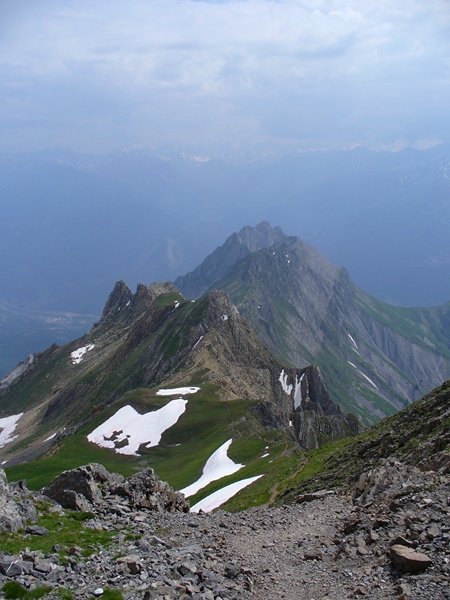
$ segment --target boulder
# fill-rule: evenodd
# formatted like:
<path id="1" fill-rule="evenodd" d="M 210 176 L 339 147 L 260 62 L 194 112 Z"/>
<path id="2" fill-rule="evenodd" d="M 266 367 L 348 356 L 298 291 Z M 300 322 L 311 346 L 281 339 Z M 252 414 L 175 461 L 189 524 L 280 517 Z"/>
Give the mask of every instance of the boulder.
<path id="1" fill-rule="evenodd" d="M 145 509 L 160 512 L 189 512 L 189 502 L 185 500 L 184 495 L 173 490 L 168 483 L 160 480 L 151 468 L 148 468 L 127 479 L 118 485 L 110 487 L 110 492 L 117 495 L 128 498 L 129 502 L 134 508 Z"/>
<path id="2" fill-rule="evenodd" d="M 397 544 L 390 547 L 390 554 L 392 562 L 397 569 L 404 573 L 415 573 L 423 571 L 433 564 L 431 559 L 423 553 L 414 550 L 408 547 Z"/>
<path id="3" fill-rule="evenodd" d="M 76 469 L 65 471 L 59 475 L 47 486 L 42 491 L 42 493 L 64 507 L 73 510 L 89 511 L 90 507 L 89 503 L 94 504 L 98 504 L 102 502 L 102 494 L 98 484 L 106 484 L 117 483 L 123 480 L 122 476 L 115 474 L 110 474 L 102 465 L 93 463 Z"/>
<path id="4" fill-rule="evenodd" d="M 91 464 L 61 473 L 41 492 L 65 508 L 81 511 L 90 511 L 94 505 L 114 502 L 110 496 L 119 496 L 127 499 L 130 507 L 147 510 L 162 512 L 189 512 L 189 504 L 185 499 L 183 494 L 174 491 L 167 483 L 160 480 L 150 467 L 125 480 L 121 475 L 109 473 L 101 464 Z"/>
<path id="5" fill-rule="evenodd" d="M 23 529 L 28 521 L 37 522 L 36 511 L 33 504 L 28 497 L 29 493 L 23 481 L 20 485 L 15 484 L 9 485 L 4 470 L 0 469 L 0 531 L 7 531 L 16 532 L 20 529 Z"/>

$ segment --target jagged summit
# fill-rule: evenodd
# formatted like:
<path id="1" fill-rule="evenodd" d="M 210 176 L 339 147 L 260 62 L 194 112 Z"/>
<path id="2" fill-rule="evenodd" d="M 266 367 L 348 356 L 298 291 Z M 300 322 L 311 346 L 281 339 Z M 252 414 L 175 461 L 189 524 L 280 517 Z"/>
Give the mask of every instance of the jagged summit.
<path id="1" fill-rule="evenodd" d="M 258 250 L 269 247 L 287 237 L 280 227 L 272 227 L 266 220 L 253 227 L 245 226 L 240 231 L 229 236 L 223 245 L 219 247 L 211 254 L 193 271 L 184 276 L 178 277 L 175 281 L 175 285 L 187 298 L 194 299 L 199 297 L 215 286 L 215 282 L 225 275 L 229 268 L 241 259 Z"/>
<path id="2" fill-rule="evenodd" d="M 120 310 L 129 305 L 133 296 L 131 290 L 125 282 L 121 280 L 116 283 L 104 307 L 100 321 L 100 323 L 104 323 L 110 319 Z"/>
<path id="3" fill-rule="evenodd" d="M 126 308 L 131 308 L 134 313 L 143 311 L 150 306 L 156 297 L 166 294 L 180 294 L 172 282 L 168 281 L 164 282 L 155 282 L 149 286 L 139 283 L 137 287 L 135 295 L 123 280 L 119 280 L 115 285 L 104 307 L 100 321 L 95 325 L 97 326 L 108 321 L 120 311 Z"/>

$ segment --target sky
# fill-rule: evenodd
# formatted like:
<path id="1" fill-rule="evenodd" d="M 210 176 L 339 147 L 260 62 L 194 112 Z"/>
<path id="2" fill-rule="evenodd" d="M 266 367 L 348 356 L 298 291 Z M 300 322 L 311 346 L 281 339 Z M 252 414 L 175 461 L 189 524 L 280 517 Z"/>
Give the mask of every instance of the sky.
<path id="1" fill-rule="evenodd" d="M 444 0 L 111 0 L 0 0 L 0 152 L 66 147 L 83 152 L 103 153 L 119 149 L 164 143 L 195 144 L 249 143 L 266 140 L 308 149 L 348 148 L 363 145 L 376 149 L 398 149 L 405 146 L 424 148 L 450 141 L 450 1 Z"/>

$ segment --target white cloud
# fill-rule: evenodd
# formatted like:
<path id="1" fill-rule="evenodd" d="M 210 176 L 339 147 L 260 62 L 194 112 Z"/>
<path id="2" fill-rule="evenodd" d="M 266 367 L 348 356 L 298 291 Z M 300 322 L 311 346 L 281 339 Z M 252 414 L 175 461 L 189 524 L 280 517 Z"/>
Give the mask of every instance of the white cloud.
<path id="1" fill-rule="evenodd" d="M 93 3 L 81 0 L 67 2 L 20 0 L 4 16 L 0 46 L 0 97 L 5 107 L 3 122 L 42 136 L 40 119 L 56 119 L 56 129 L 70 137 L 72 128 L 87 139 L 97 127 L 109 141 L 112 132 L 120 143 L 144 143 L 171 137 L 224 136 L 286 135 L 351 142 L 360 127 L 364 136 L 388 134 L 391 124 L 401 114 L 397 129 L 405 129 L 404 136 L 414 136 L 415 123 L 430 111 L 445 118 L 445 104 L 435 98 L 449 92 L 449 4 L 445 1 L 403 0 L 358 2 L 354 0 L 301 1 L 235 0 L 216 2 L 178 0 Z M 403 115 L 402 108 L 412 95 L 419 105 L 408 115 Z M 418 137 L 436 137 L 436 119 Z M 391 105 L 395 116 L 386 111 L 373 112 L 374 106 Z"/>

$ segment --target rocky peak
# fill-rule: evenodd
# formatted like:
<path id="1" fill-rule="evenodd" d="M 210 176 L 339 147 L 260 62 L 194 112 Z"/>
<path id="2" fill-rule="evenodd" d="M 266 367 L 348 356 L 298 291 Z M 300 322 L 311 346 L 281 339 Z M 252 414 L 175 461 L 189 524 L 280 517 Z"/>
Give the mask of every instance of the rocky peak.
<path id="1" fill-rule="evenodd" d="M 193 271 L 184 276 L 178 277 L 175 284 L 187 298 L 198 298 L 214 286 L 215 282 L 225 275 L 233 265 L 253 252 L 269 247 L 287 237 L 279 227 L 272 228 L 268 222 L 264 221 L 255 227 L 247 226 L 229 236 L 223 245 L 218 248 L 204 260 L 202 264 Z"/>
<path id="2" fill-rule="evenodd" d="M 279 226 L 273 228 L 267 221 L 263 221 L 254 227 L 246 226 L 241 229 L 236 235 L 240 243 L 247 248 L 251 253 L 271 246 L 287 237 L 286 235 Z"/>
<path id="3" fill-rule="evenodd" d="M 128 306 L 132 299 L 133 295 L 128 285 L 122 280 L 116 283 L 105 304 L 99 324 L 107 322 L 119 311 Z"/>
<path id="4" fill-rule="evenodd" d="M 149 288 L 149 291 L 157 297 L 164 294 L 173 293 L 179 293 L 178 289 L 175 286 L 171 281 L 167 281 L 163 282 L 153 282 Z"/>

